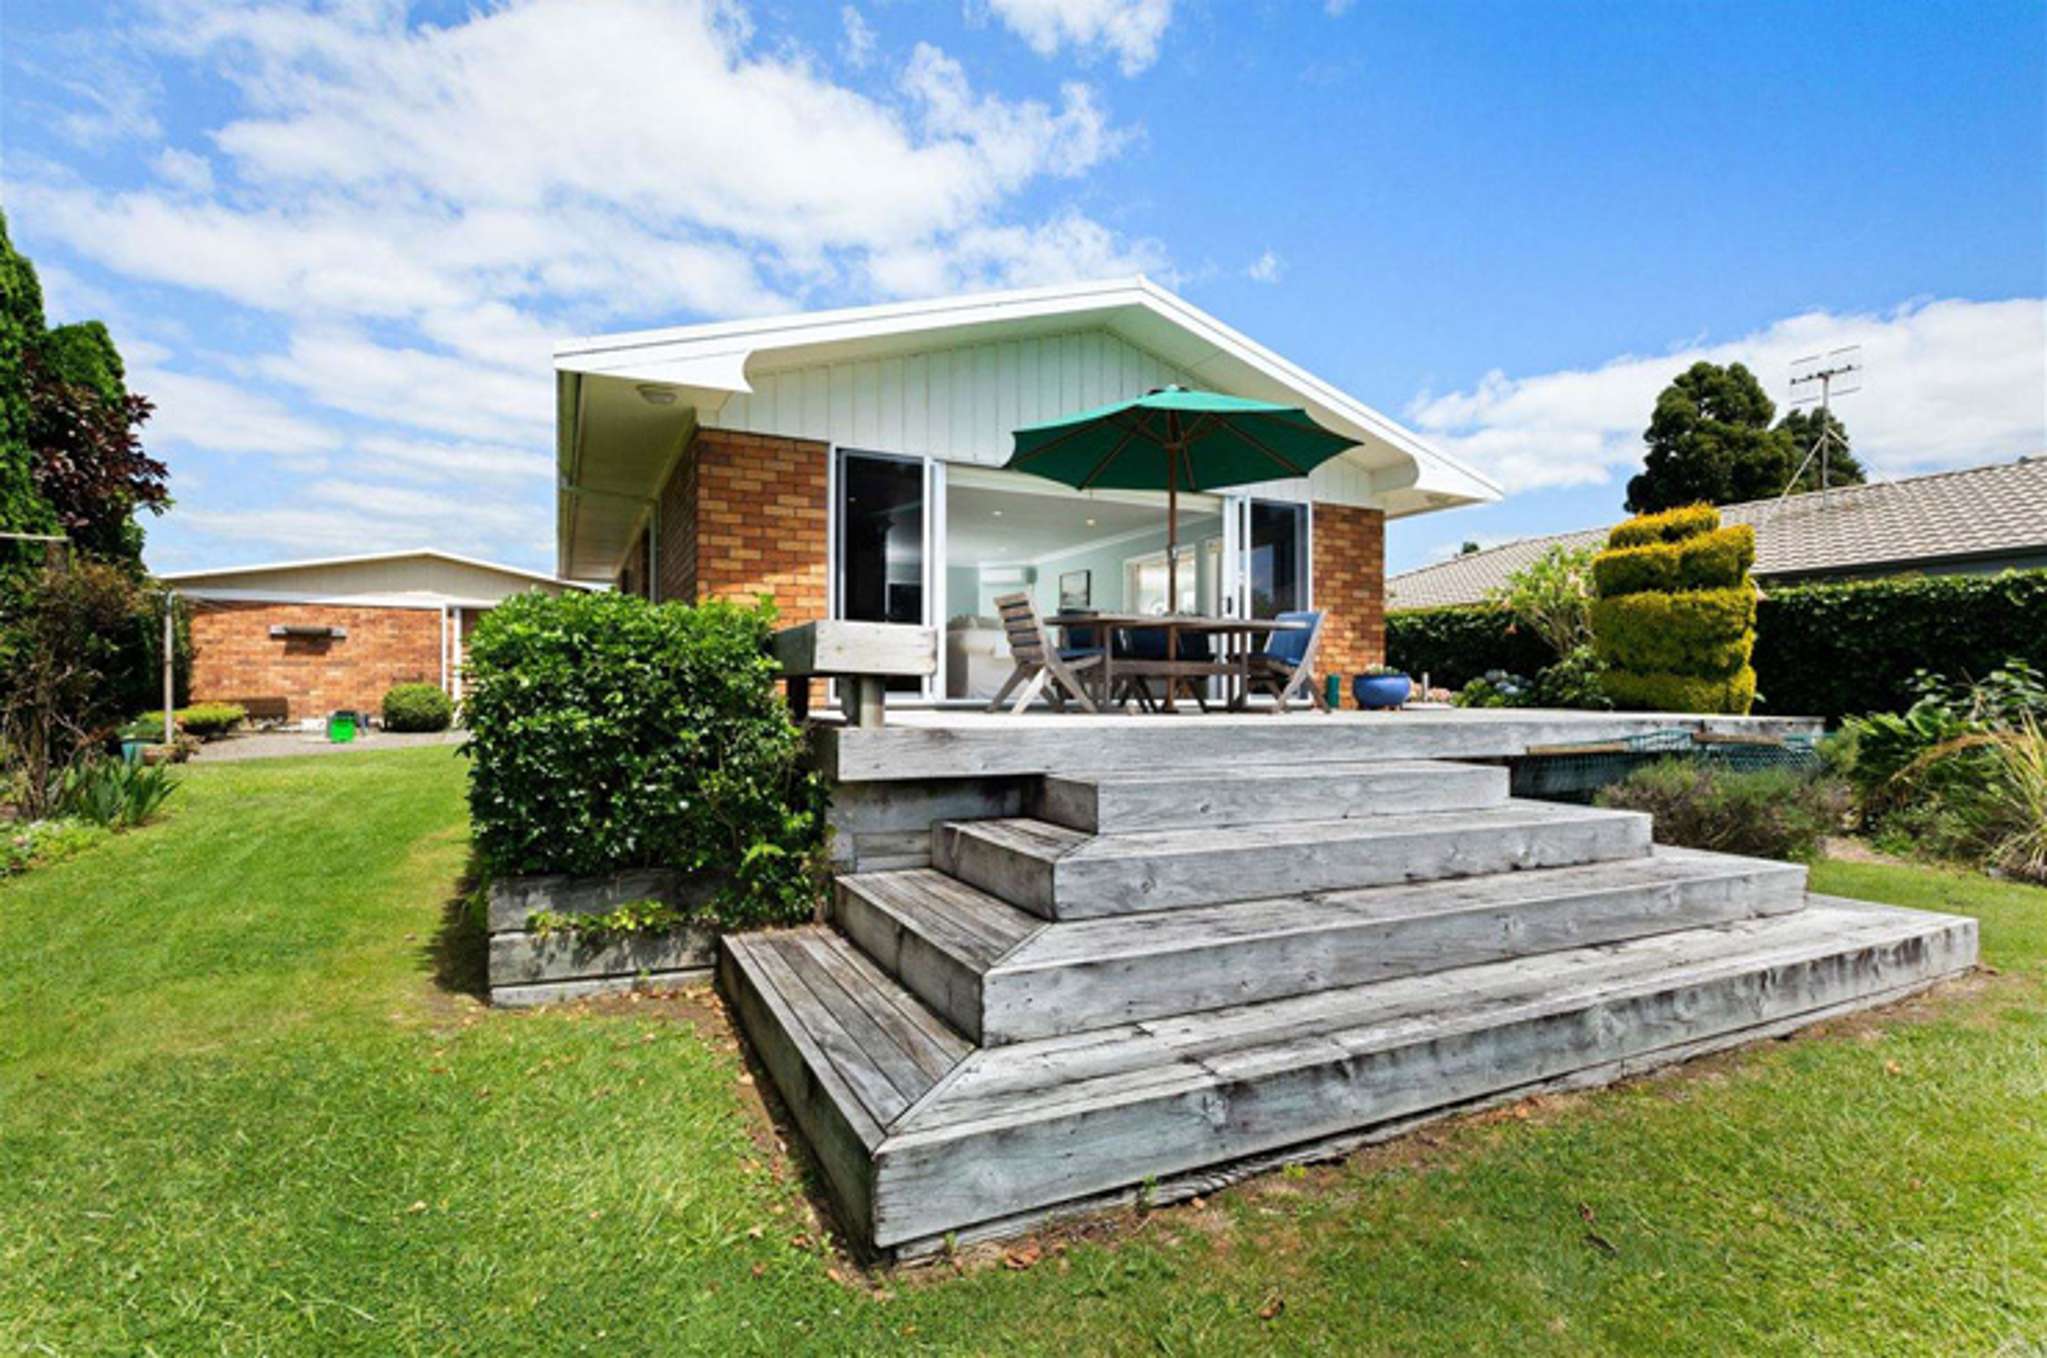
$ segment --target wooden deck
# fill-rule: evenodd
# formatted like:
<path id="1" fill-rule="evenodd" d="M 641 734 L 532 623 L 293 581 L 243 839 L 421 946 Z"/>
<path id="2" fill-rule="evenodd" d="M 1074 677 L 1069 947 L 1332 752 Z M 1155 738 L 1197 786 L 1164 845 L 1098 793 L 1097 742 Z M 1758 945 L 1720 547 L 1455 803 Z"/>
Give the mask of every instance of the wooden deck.
<path id="1" fill-rule="evenodd" d="M 1544 1087 L 1590 1084 L 1906 994 L 1974 963 L 1975 925 L 1965 918 L 1808 898 L 1803 867 L 1657 847 L 1641 814 L 1510 799 L 1502 768 L 1429 760 L 1420 751 L 1450 744 L 1504 757 L 1516 750 L 1670 729 L 1674 719 L 1568 714 L 985 719 L 937 713 L 889 726 L 837 730 L 837 805 L 861 858 L 837 879 L 831 924 L 727 938 L 720 973 L 752 1042 L 822 1166 L 846 1229 L 860 1246 L 907 1256 L 1125 1197 L 1219 1183 L 1249 1167 L 1323 1154 L 1450 1111 Z M 886 740 L 920 775 L 843 780 L 881 750 Z M 1747 722 L 1734 729 L 1798 732 L 1797 724 Z"/>

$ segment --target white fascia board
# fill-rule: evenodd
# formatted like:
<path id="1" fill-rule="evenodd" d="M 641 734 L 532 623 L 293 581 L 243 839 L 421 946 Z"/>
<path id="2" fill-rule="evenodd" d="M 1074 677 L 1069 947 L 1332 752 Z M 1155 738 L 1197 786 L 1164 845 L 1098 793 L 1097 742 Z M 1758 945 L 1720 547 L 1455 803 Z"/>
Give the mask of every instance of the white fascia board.
<path id="1" fill-rule="evenodd" d="M 156 578 L 171 583 L 289 570 L 318 568 L 419 558 L 433 558 L 537 582 L 583 588 L 574 581 L 546 574 L 435 549 L 405 549 L 394 551 L 286 561 L 158 574 Z"/>
<path id="2" fill-rule="evenodd" d="M 186 598 L 203 602 L 251 602 L 316 606 L 403 609 L 431 611 L 447 607 L 457 607 L 477 611 L 489 611 L 504 600 L 471 599 L 458 596 L 430 594 L 317 594 L 305 592 L 200 586 L 179 591 Z"/>

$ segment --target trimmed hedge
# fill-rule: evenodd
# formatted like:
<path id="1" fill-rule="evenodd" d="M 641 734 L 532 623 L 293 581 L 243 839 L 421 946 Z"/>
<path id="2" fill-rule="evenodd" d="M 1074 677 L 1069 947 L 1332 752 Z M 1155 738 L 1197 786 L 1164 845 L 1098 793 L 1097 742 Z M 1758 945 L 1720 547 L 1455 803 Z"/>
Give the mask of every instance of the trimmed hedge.
<path id="1" fill-rule="evenodd" d="M 473 759 L 469 795 L 476 844 L 492 872 L 594 874 L 649 866 L 708 872 L 726 882 L 708 914 L 725 926 L 797 921 L 810 917 L 818 898 L 823 826 L 823 783 L 804 767 L 803 734 L 790 720 L 766 646 L 775 614 L 772 605 L 651 603 L 629 594 L 580 592 L 559 596 L 517 595 L 488 613 L 471 638 L 465 711 L 470 737 L 463 750 Z"/>
<path id="2" fill-rule="evenodd" d="M 1596 599 L 1591 610 L 1597 649 L 1608 664 L 1622 670 L 1671 672 L 1723 679 L 1750 662 L 1757 600 L 1752 589 L 1727 588 L 1670 592 L 1646 592 Z"/>
<path id="3" fill-rule="evenodd" d="M 437 732 L 447 730 L 453 720 L 453 703 L 448 694 L 433 683 L 415 682 L 395 685 L 384 693 L 381 706 L 384 729 L 393 732 Z"/>
<path id="4" fill-rule="evenodd" d="M 1595 589 L 1602 596 L 1616 596 L 1643 592 L 1730 588 L 1741 582 L 1754 560 L 1754 529 L 1746 524 L 1729 526 L 1679 543 L 1660 542 L 1606 551 L 1595 558 L 1593 569 Z"/>
<path id="5" fill-rule="evenodd" d="M 1499 670 L 1517 674 L 1534 674 L 1557 659 L 1547 644 L 1531 629 L 1517 626 L 1514 615 L 1503 608 L 1488 604 L 1390 612 L 1386 617 L 1386 663 L 1409 674 L 1419 683 L 1426 674 L 1433 685 L 1457 690 L 1490 671 Z"/>
<path id="6" fill-rule="evenodd" d="M 1769 587 L 1760 608 L 1754 660 L 1766 709 L 1776 713 L 1824 716 L 1832 722 L 1863 713 L 1906 710 L 1919 695 L 1911 680 L 1921 668 L 1959 680 L 1977 680 L 2015 657 L 2047 670 L 2047 569 L 1986 575 L 1902 577 L 1857 582 Z"/>
<path id="7" fill-rule="evenodd" d="M 2047 569 L 1968 576 L 1898 577 L 1857 582 L 1767 587 L 1756 609 L 1756 637 L 1752 657 L 1759 705 L 1776 714 L 1824 717 L 1831 722 L 1873 711 L 1903 711 L 1917 698 L 1912 675 L 1923 668 L 1963 679 L 1977 679 L 2016 656 L 2047 671 Z M 1547 653 L 1525 633 L 1509 634 L 1511 619 L 1490 605 L 1457 605 L 1387 615 L 1388 659 L 1417 676 L 1429 668 L 1439 683 L 1454 688 L 1493 669 L 1533 674 L 1544 662 L 1529 657 Z M 1647 701 L 1638 685 L 1629 698 L 1663 709 L 1673 704 Z"/>
<path id="8" fill-rule="evenodd" d="M 1756 679 L 1749 663 L 1753 647 L 1756 597 L 1745 570 L 1753 555 L 1753 535 L 1720 531 L 1718 510 L 1702 504 L 1639 517 L 1617 526 L 1609 535 L 1609 549 L 1593 560 L 1600 597 L 1591 606 L 1595 653 L 1609 668 L 1602 680 L 1604 691 L 1620 706 L 1658 710 L 1746 714 L 1755 699 Z"/>
<path id="9" fill-rule="evenodd" d="M 1720 526 L 1720 515 L 1715 507 L 1705 504 L 1695 504 L 1638 516 L 1615 526 L 1609 533 L 1608 549 L 1620 549 L 1657 543 L 1677 542 L 1712 532 Z"/>

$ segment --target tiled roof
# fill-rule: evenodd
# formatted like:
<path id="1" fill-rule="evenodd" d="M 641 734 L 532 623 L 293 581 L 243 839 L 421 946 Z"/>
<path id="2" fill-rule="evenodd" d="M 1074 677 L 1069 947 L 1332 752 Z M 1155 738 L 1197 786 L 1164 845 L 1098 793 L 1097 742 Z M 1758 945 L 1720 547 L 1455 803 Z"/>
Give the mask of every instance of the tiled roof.
<path id="1" fill-rule="evenodd" d="M 1947 560 L 2047 551 L 2047 456 L 2017 462 L 1721 507 L 1723 522 L 1754 524 L 1757 535 L 1756 575 L 1763 578 L 1863 572 Z M 1409 608 L 1476 602 L 1556 544 L 1570 547 L 1603 544 L 1608 529 L 1599 528 L 1517 541 L 1387 578 L 1386 607 Z"/>

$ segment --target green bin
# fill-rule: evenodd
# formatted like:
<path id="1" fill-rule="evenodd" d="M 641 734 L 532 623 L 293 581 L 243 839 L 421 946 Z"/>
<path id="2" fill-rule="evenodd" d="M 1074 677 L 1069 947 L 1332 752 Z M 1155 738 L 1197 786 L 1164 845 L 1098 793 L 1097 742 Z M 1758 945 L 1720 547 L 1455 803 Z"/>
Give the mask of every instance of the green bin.
<path id="1" fill-rule="evenodd" d="M 330 714 L 327 725 L 327 737 L 331 743 L 349 743 L 355 741 L 357 730 L 356 714 L 352 712 L 337 712 Z"/>

